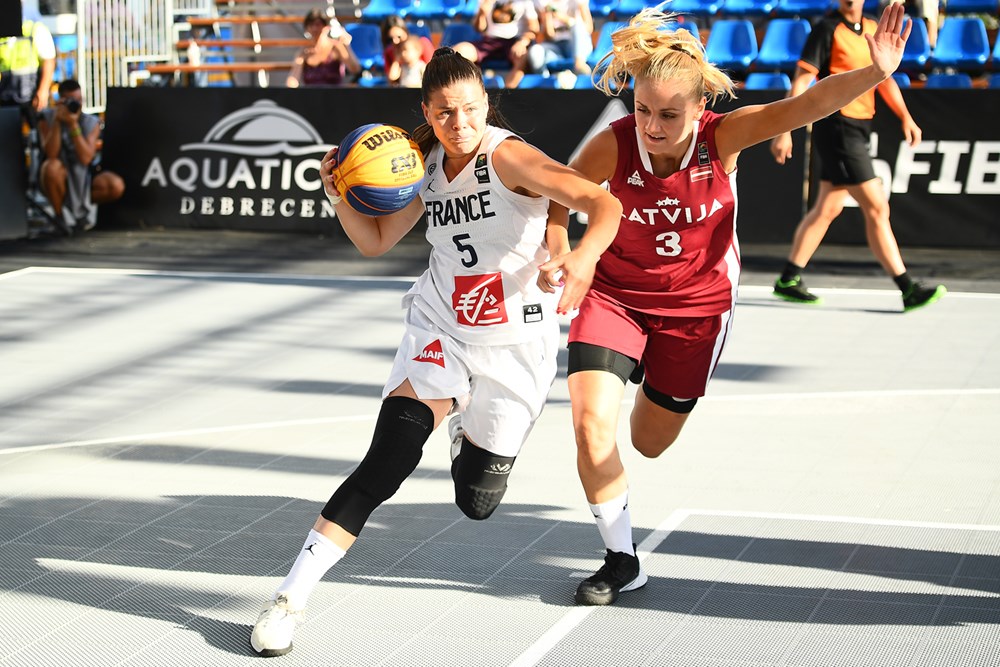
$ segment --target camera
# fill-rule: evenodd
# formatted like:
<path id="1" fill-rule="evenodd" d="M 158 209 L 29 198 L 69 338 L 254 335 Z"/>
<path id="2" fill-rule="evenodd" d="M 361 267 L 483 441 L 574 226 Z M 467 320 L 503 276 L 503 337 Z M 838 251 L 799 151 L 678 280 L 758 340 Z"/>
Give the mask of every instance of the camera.
<path id="1" fill-rule="evenodd" d="M 66 99 L 65 104 L 67 111 L 74 114 L 79 112 L 82 107 L 81 102 L 75 99 Z"/>

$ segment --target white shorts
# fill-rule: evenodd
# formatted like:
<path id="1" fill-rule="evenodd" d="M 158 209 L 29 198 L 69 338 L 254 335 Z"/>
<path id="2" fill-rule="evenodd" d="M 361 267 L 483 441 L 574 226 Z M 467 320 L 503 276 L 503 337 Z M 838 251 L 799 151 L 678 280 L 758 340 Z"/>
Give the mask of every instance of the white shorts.
<path id="1" fill-rule="evenodd" d="M 382 395 L 383 399 L 408 379 L 420 399 L 454 399 L 463 415 L 462 422 L 467 437 L 480 447 L 500 456 L 516 457 L 541 412 L 556 374 L 559 333 L 557 328 L 545 329 L 541 337 L 520 344 L 491 346 L 466 344 L 456 340 L 430 321 L 416 306 L 407 308 L 405 332 Z"/>

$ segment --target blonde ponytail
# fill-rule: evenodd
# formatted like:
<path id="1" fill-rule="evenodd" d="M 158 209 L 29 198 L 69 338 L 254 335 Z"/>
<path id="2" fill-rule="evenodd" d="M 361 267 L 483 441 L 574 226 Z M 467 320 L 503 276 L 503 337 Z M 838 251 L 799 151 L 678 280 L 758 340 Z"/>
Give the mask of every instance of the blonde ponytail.
<path id="1" fill-rule="evenodd" d="M 733 81 L 722 71 L 706 60 L 704 47 L 698 39 L 688 31 L 683 29 L 667 30 L 668 26 L 675 27 L 675 14 L 669 14 L 648 7 L 633 17 L 627 25 L 612 33 L 612 51 L 604 56 L 595 68 L 595 86 L 609 95 L 618 95 L 631 78 L 647 78 L 657 80 L 679 80 L 689 82 L 696 98 L 707 97 L 711 104 L 721 97 L 735 97 Z"/>

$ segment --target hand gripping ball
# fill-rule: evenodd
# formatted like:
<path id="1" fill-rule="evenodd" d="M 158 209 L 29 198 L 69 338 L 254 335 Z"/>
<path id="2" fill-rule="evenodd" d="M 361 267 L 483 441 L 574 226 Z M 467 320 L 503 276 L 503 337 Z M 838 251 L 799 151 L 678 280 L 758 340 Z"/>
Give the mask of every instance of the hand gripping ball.
<path id="1" fill-rule="evenodd" d="M 397 127 L 381 124 L 368 124 L 354 130 L 344 137 L 338 148 L 338 164 L 332 172 L 334 186 L 348 204 L 359 213 L 375 216 L 388 214 L 404 208 L 418 195 L 424 172 L 423 159 L 419 148 L 407 132 Z"/>

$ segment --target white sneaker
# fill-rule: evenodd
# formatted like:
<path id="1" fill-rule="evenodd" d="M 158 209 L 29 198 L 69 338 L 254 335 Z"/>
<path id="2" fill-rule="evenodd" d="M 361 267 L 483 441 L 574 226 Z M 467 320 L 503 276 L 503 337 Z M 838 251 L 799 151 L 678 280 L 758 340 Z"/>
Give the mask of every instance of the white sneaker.
<path id="1" fill-rule="evenodd" d="M 251 635 L 250 642 L 252 649 L 259 655 L 263 657 L 275 657 L 283 655 L 292 650 L 292 640 L 295 628 L 304 616 L 304 609 L 294 609 L 287 595 L 278 595 L 276 600 L 269 601 L 263 606 Z"/>
<path id="2" fill-rule="evenodd" d="M 450 453 L 450 457 L 453 462 L 460 453 L 464 434 L 464 430 L 462 426 L 461 414 L 456 414 L 449 419 L 448 431 L 451 444 Z"/>

